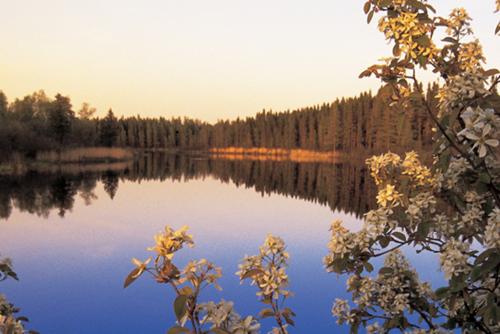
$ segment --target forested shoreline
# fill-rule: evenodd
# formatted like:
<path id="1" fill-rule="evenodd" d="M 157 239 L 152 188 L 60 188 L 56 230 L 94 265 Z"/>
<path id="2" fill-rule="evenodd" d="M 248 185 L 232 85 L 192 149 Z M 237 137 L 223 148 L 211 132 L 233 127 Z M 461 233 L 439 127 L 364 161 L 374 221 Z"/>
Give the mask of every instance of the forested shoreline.
<path id="1" fill-rule="evenodd" d="M 399 151 L 410 149 L 424 150 L 431 145 L 432 127 L 428 111 L 424 109 L 420 95 L 415 91 L 411 104 L 404 113 L 391 106 L 393 92 L 383 87 L 376 95 L 366 92 L 355 97 L 338 99 L 333 102 L 284 112 L 263 111 L 252 117 L 233 120 L 221 120 L 213 124 L 190 118 L 146 118 L 139 116 L 117 118 L 111 109 L 104 118 L 94 117 L 96 110 L 86 103 L 76 112 L 69 97 L 58 94 L 53 98 L 48 97 L 42 90 L 9 103 L 7 97 L 0 90 L 0 152 L 5 158 L 12 152 L 20 152 L 32 157 L 39 151 L 78 147 L 126 147 L 143 149 L 205 150 L 230 147 L 296 149 L 313 151 L 346 153 L 364 151 L 370 153 L 383 152 L 388 150 Z M 425 98 L 436 112 L 437 83 L 428 86 Z"/>

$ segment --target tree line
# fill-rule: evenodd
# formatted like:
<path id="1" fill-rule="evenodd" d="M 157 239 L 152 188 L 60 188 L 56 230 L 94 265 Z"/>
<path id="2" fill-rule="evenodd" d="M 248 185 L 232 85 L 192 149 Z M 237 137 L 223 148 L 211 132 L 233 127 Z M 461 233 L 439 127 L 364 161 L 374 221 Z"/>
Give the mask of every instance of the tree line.
<path id="1" fill-rule="evenodd" d="M 420 94 L 416 91 L 412 93 L 415 97 L 404 112 L 392 106 L 393 92 L 387 86 L 374 95 L 367 91 L 355 97 L 338 99 L 334 102 L 290 111 L 276 112 L 263 110 L 253 117 L 241 118 L 234 120 L 221 120 L 213 124 L 190 118 L 146 118 L 139 116 L 117 118 L 111 109 L 104 118 L 94 117 L 96 110 L 85 103 L 75 113 L 69 97 L 58 94 L 53 98 L 48 97 L 42 90 L 9 103 L 5 94 L 0 91 L 0 152 L 5 153 L 17 151 L 32 155 L 38 151 L 74 147 L 104 146 L 151 149 L 205 150 L 211 148 L 238 147 L 257 147 L 350 152 L 364 150 L 371 152 L 380 152 L 390 150 L 423 149 L 431 144 L 432 130 L 431 121 L 421 102 Z M 428 86 L 425 98 L 435 110 L 437 104 L 435 98 L 438 88 L 437 83 Z"/>

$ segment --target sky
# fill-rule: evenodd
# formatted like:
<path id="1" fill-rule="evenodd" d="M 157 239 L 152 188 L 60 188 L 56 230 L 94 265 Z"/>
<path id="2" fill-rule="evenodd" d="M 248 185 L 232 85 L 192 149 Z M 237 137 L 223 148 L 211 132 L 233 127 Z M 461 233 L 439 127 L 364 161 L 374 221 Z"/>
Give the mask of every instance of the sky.
<path id="1" fill-rule="evenodd" d="M 118 115 L 130 116 L 134 115 L 171 117 L 184 116 L 210 121 L 251 116 L 263 109 L 286 110 L 332 101 L 338 97 L 355 95 L 367 90 L 376 91 L 380 84 L 376 79 L 358 79 L 358 73 L 381 57 L 390 55 L 391 48 L 376 27 L 376 19 L 368 26 L 362 10 L 364 0 L 272 0 L 142 0 L 44 0 L 0 0 L 0 88 L 12 100 L 42 89 L 50 96 L 60 93 L 72 97 L 74 109 L 78 110 L 84 101 L 99 109 L 97 116 L 102 116 L 110 107 Z M 455 6 L 465 7 L 473 19 L 473 29 L 481 41 L 489 67 L 500 67 L 500 46 L 493 32 L 500 15 L 494 13 L 494 0 L 433 0 L 438 13 L 445 15 Z"/>

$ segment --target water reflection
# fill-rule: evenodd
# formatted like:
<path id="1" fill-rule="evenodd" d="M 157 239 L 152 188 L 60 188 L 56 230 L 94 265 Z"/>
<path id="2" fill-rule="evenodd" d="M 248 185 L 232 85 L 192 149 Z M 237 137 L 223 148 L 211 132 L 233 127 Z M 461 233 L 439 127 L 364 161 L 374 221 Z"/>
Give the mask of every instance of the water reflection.
<path id="1" fill-rule="evenodd" d="M 375 205 L 376 190 L 367 170 L 363 164 L 345 162 L 336 164 L 320 163 L 302 163 L 283 161 L 220 160 L 188 155 L 148 154 L 133 162 L 95 166 L 67 165 L 56 167 L 48 167 L 30 171 L 23 175 L 0 176 L 0 218 L 9 218 L 13 208 L 47 218 L 51 210 L 56 209 L 61 218 L 72 209 L 77 195 L 83 199 L 86 205 L 90 205 L 97 197 L 94 191 L 98 181 L 102 182 L 105 191 L 112 200 L 119 190 L 120 181 L 140 182 L 145 180 L 164 181 L 168 179 L 176 181 L 202 179 L 210 176 L 224 183 L 232 182 L 236 185 L 254 189 L 263 194 L 279 194 L 327 205 L 334 211 L 342 211 L 359 217 Z"/>
<path id="2" fill-rule="evenodd" d="M 196 248 L 181 251 L 175 261 L 182 267 L 191 259 L 207 258 L 223 268 L 222 292 L 208 291 L 203 300 L 234 300 L 240 314 L 258 314 L 261 306 L 256 297 L 254 287 L 240 285 L 235 273 L 243 256 L 257 251 L 267 233 L 278 235 L 286 241 L 291 256 L 289 274 L 295 297 L 290 299 L 290 306 L 298 314 L 296 327 L 291 333 L 348 333 L 348 328 L 336 326 L 330 314 L 333 299 L 347 297 L 345 278 L 325 273 L 322 263 L 329 237 L 328 228 L 332 219 L 341 218 L 349 229 L 358 229 L 361 223 L 356 217 L 371 207 L 374 190 L 366 170 L 360 165 L 345 163 L 335 165 L 304 163 L 213 160 L 201 157 L 163 155 L 147 155 L 133 163 L 82 167 L 77 165 L 43 168 L 18 176 L 2 176 L 0 180 L 1 216 L 9 219 L 0 222 L 0 252 L 11 256 L 21 281 L 5 281 L 1 291 L 29 316 L 31 327 L 43 333 L 59 334 L 78 333 L 163 333 L 176 321 L 171 311 L 172 296 L 164 287 L 147 280 L 140 280 L 126 290 L 122 288 L 123 279 L 131 269 L 130 258 L 135 257 L 145 259 L 150 255 L 145 249 L 153 244 L 152 236 L 167 224 L 176 228 L 187 224 L 195 238 Z M 414 261 L 423 279 L 433 281 L 437 260 L 430 258 L 420 263 Z M 273 323 L 267 318 L 263 323 L 262 333 L 267 333 Z"/>

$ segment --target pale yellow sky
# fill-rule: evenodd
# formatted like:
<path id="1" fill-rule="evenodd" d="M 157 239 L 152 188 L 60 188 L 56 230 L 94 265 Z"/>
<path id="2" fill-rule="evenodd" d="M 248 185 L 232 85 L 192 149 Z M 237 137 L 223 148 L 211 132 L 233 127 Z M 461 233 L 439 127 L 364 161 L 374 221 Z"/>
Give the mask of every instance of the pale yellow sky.
<path id="1" fill-rule="evenodd" d="M 374 79 L 358 79 L 358 75 L 365 67 L 390 54 L 390 49 L 374 23 L 368 26 L 362 10 L 363 0 L 340 1 L 336 0 L 299 1 L 289 0 L 176 0 L 85 0 L 0 0 L 0 41 L 0 88 L 12 99 L 43 88 L 50 96 L 60 92 L 71 97 L 76 110 L 85 101 L 98 108 L 100 116 L 111 106 L 117 115 L 171 116 L 187 116 L 212 121 L 218 119 L 252 115 L 263 109 L 282 110 L 331 101 L 337 97 L 354 95 L 369 89 L 376 90 L 380 83 Z M 466 7 L 473 18 L 473 28 L 483 44 L 489 67 L 500 67 L 498 38 L 492 34 L 500 15 L 494 13 L 494 0 L 436 0 L 431 2 L 443 15 L 456 6 Z"/>

